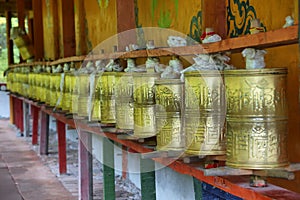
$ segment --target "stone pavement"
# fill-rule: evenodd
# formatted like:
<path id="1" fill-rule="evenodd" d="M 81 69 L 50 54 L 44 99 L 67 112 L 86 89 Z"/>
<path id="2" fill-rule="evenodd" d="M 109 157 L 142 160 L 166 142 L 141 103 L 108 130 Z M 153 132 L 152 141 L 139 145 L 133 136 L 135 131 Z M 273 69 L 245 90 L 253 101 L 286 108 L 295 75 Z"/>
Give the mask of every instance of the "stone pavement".
<path id="1" fill-rule="evenodd" d="M 54 175 L 47 166 L 45 166 L 38 156 L 22 138 L 16 137 L 16 133 L 7 120 L 1 119 L 0 124 L 0 194 L 1 199 L 10 200 L 16 200 L 20 199 L 31 200 L 52 200 L 56 199 L 65 200 L 69 200 L 78 199 L 65 189 L 61 182 Z"/>

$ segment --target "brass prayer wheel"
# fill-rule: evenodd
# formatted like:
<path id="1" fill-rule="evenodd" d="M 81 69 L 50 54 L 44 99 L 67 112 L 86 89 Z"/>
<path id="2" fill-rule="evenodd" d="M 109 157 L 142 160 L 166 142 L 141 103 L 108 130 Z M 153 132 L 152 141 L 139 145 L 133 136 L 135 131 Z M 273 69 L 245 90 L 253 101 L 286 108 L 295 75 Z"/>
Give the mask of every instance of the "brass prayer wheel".
<path id="1" fill-rule="evenodd" d="M 155 108 L 155 81 L 160 77 L 160 73 L 133 73 L 133 89 L 134 111 L 134 136 L 140 138 L 144 138 L 156 136 Z"/>
<path id="2" fill-rule="evenodd" d="M 90 83 L 90 74 L 78 74 L 76 77 L 76 83 L 78 98 L 77 106 L 77 112 L 78 116 L 86 118 L 88 118 L 89 114 L 88 105 L 89 101 Z"/>
<path id="3" fill-rule="evenodd" d="M 178 79 L 161 79 L 155 81 L 155 89 L 156 111 L 156 123 L 157 145 L 156 150 L 184 150 L 185 146 L 185 136 L 182 130 L 182 116 L 183 90 L 184 84 Z"/>
<path id="4" fill-rule="evenodd" d="M 101 113 L 101 123 L 106 124 L 112 123 L 116 123 L 116 119 L 115 102 L 115 72 L 104 72 L 99 76 L 100 86 L 100 99 L 101 109 L 100 107 Z"/>
<path id="5" fill-rule="evenodd" d="M 157 73 L 135 73 L 133 74 L 134 86 L 134 94 L 133 92 L 134 102 L 136 104 L 147 105 L 151 105 L 155 104 L 155 100 L 154 89 L 155 80 L 159 78 L 161 74 Z"/>
<path id="6" fill-rule="evenodd" d="M 101 113 L 100 96 L 100 74 L 95 74 L 94 78 L 93 89 L 90 91 L 94 93 L 91 94 L 91 108 L 90 121 L 101 121 Z"/>
<path id="7" fill-rule="evenodd" d="M 155 105 L 144 105 L 134 104 L 134 136 L 138 137 L 139 138 L 145 138 L 152 137 L 156 135 L 155 110 Z"/>
<path id="8" fill-rule="evenodd" d="M 287 69 L 283 68 L 265 68 L 267 69 L 245 70 L 229 70 L 225 72 L 225 77 L 227 101 L 227 158 L 226 165 L 233 167 L 249 169 L 264 169 L 282 167 L 288 165 L 287 147 L 287 125 L 288 121 L 287 110 L 286 90 L 287 78 Z"/>
<path id="9" fill-rule="evenodd" d="M 116 126 L 118 129 L 133 130 L 134 128 L 134 120 L 133 111 L 134 113 L 133 104 L 133 78 L 132 73 L 118 72 L 117 71 L 115 78 L 116 86 L 115 84 L 116 104 Z"/>
<path id="10" fill-rule="evenodd" d="M 185 79 L 185 112 L 184 117 L 186 140 L 186 154 L 199 155 L 203 156 L 208 155 L 223 155 L 226 153 L 225 138 L 225 121 L 226 117 L 225 94 L 225 89 L 223 81 L 223 72 L 216 70 L 201 70 L 184 73 Z"/>

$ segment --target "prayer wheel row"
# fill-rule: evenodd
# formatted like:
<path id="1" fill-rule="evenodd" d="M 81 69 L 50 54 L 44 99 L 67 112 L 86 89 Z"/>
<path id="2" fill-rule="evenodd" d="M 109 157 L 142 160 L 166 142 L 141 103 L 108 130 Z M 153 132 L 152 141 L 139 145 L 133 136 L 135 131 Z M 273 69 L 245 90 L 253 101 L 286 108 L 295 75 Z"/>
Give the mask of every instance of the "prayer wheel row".
<path id="1" fill-rule="evenodd" d="M 31 73 L 27 74 L 17 73 L 9 73 L 8 78 L 8 88 L 12 91 L 77 115 L 87 118 L 91 121 L 101 121 L 101 123 L 115 123 L 118 129 L 132 129 L 134 136 L 141 138 L 156 136 L 157 140 L 157 150 L 179 150 L 191 155 L 227 155 L 226 164 L 232 167 L 251 169 L 260 169 L 281 167 L 288 165 L 288 160 L 286 147 L 287 143 L 287 120 L 286 85 L 287 70 L 282 68 L 273 68 L 271 69 L 249 70 L 205 71 L 194 71 L 184 73 L 184 82 L 175 79 L 159 79 L 159 73 L 137 73 L 109 72 L 90 74 L 58 73 L 54 74 L 40 73 Z M 24 87 L 28 88 L 28 93 L 24 92 Z"/>

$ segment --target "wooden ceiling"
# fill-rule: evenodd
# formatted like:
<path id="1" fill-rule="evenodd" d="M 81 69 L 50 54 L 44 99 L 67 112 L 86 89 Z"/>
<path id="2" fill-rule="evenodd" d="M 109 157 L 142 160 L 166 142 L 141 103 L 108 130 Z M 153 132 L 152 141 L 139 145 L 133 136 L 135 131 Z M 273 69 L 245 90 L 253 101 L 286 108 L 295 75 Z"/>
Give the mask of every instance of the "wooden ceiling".
<path id="1" fill-rule="evenodd" d="M 32 0 L 0 0 L 0 16 L 5 16 L 5 12 L 8 11 L 9 11 L 13 14 L 12 15 L 16 16 L 17 14 L 17 2 L 20 1 L 24 1 L 24 9 L 27 10 L 32 10 Z"/>

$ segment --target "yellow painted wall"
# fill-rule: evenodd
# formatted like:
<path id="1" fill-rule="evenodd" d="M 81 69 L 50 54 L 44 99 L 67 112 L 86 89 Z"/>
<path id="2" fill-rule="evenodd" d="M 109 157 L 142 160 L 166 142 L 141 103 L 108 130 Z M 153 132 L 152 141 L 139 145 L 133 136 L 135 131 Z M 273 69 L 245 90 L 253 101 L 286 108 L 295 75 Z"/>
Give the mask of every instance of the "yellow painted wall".
<path id="1" fill-rule="evenodd" d="M 80 41 L 82 42 L 77 42 L 76 47 L 77 49 L 81 49 L 79 45 L 86 45 L 88 53 L 93 50 L 98 51 L 93 49 L 100 45 L 99 49 L 105 48 L 105 52 L 112 52 L 112 45 L 117 45 L 117 41 L 116 38 L 114 39 L 108 44 L 104 46 L 102 42 L 113 36 L 117 33 L 117 22 L 116 5 L 116 1 L 112 0 L 108 1 L 107 7 L 104 0 L 95 1 L 97 0 L 85 0 L 84 3 L 85 14 L 84 16 L 84 27 L 80 27 L 78 21 L 79 23 L 79 18 L 78 13 L 76 10 L 79 9 L 79 4 L 78 0 L 76 0 L 75 3 L 75 23 L 76 37 L 76 41 Z M 86 36 L 86 41 L 83 41 L 80 38 L 80 31 L 84 31 Z M 81 53 L 77 51 L 77 55 Z M 99 3 L 102 2 L 102 4 Z"/>
<path id="2" fill-rule="evenodd" d="M 299 122 L 300 118 L 299 107 L 299 70 L 298 68 L 299 64 L 298 51 L 299 53 L 298 45 L 290 45 L 286 46 L 266 49 L 267 53 L 265 60 L 267 67 L 284 67 L 288 68 L 288 91 L 289 121 L 288 144 L 288 150 L 291 163 L 292 162 L 300 162 L 300 137 Z M 298 13 L 298 0 L 271 0 L 267 1 L 255 0 L 249 0 L 250 5 L 254 7 L 258 18 L 268 30 L 273 30 L 281 28 L 285 23 L 285 17 L 290 15 L 297 19 Z M 272 183 L 297 192 L 300 192 L 300 173 L 296 173 L 296 180 L 292 181 L 277 179 L 268 179 Z M 232 61 L 233 65 L 239 68 L 245 68 L 245 61 L 240 53 L 232 55 Z M 238 20 L 246 16 L 239 16 L 237 19 Z M 228 0 L 232 2 L 233 4 L 233 0 Z M 240 0 L 240 2 L 244 1 L 245 0 Z"/>

